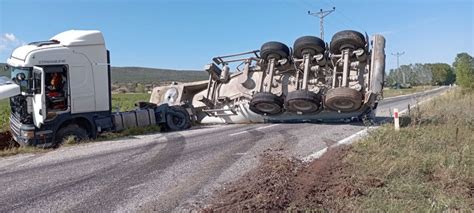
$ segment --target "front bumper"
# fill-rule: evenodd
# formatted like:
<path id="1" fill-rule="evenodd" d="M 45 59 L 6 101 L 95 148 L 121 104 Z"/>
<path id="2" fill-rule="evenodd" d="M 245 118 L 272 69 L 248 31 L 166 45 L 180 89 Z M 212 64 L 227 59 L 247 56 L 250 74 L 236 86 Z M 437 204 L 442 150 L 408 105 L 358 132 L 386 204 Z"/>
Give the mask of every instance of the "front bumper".
<path id="1" fill-rule="evenodd" d="M 36 128 L 33 124 L 24 124 L 22 123 L 12 115 L 10 117 L 10 127 L 12 136 L 15 141 L 23 146 L 31 145 L 29 146 L 47 146 L 52 144 L 53 132 L 52 130 L 44 130 Z"/>

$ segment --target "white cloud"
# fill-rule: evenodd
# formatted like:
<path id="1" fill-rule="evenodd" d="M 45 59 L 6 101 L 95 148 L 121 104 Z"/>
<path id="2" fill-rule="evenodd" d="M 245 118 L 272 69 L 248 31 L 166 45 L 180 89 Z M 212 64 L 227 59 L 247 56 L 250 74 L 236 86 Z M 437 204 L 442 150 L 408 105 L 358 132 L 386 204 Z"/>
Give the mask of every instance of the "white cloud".
<path id="1" fill-rule="evenodd" d="M 17 47 L 18 47 L 25 44 L 25 42 L 19 39 L 12 33 L 4 33 L 4 34 L 0 36 L 0 53 L 5 53 L 10 52 Z"/>
<path id="2" fill-rule="evenodd" d="M 5 39 L 11 42 L 13 42 L 17 40 L 16 36 L 12 33 L 5 33 L 4 36 Z"/>

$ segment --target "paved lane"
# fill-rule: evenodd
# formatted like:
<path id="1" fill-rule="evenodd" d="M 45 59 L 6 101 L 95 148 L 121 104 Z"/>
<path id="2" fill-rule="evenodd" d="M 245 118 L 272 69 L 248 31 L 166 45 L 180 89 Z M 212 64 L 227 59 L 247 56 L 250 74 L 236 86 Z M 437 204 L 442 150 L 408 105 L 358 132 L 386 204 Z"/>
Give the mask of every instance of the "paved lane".
<path id="1" fill-rule="evenodd" d="M 234 180 L 257 165 L 259 155 L 268 150 L 278 151 L 290 156 L 301 158 L 326 147 L 365 128 L 360 124 L 268 124 L 204 126 L 189 131 L 138 136 L 125 139 L 87 144 L 71 147 L 65 147 L 48 153 L 19 155 L 0 159 L 0 212 L 15 211 L 99 211 L 148 211 L 153 210 L 161 212 L 178 211 L 193 209 L 208 198 L 212 191 L 226 182 Z M 413 105 L 422 99 L 437 95 L 447 89 L 443 88 L 438 90 L 416 95 L 388 99 L 380 103 L 377 116 L 381 118 L 389 116 L 389 110 L 398 107 L 401 111 L 409 104 Z"/>

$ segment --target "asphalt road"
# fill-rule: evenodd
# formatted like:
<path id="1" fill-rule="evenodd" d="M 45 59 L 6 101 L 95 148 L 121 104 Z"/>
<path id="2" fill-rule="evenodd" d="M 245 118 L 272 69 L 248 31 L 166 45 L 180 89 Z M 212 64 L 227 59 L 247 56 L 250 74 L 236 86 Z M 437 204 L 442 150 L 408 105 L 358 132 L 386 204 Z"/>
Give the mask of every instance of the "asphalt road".
<path id="1" fill-rule="evenodd" d="M 85 144 L 72 147 L 66 147 L 42 154 L 25 154 L 0 159 L 0 212 L 23 212 L 27 211 L 60 212 L 71 212 L 138 211 L 179 212 L 191 210 L 203 205 L 215 189 L 219 188 L 224 183 L 234 180 L 257 165 L 259 155 L 266 151 L 276 151 L 292 157 L 303 158 L 367 127 L 357 123 L 321 124 L 302 124 L 267 124 L 206 126 L 188 131 L 156 134 L 103 142 Z M 390 110 L 396 107 L 401 110 L 426 98 L 438 95 L 448 88 L 443 88 L 425 93 L 387 99 L 381 102 L 377 114 L 380 121 L 390 115 Z"/>

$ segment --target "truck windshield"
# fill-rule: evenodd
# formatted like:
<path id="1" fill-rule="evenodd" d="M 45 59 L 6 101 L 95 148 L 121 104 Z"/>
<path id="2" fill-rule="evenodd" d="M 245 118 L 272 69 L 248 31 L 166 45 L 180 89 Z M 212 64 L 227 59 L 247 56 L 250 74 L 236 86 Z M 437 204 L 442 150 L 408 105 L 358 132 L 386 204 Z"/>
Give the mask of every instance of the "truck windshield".
<path id="1" fill-rule="evenodd" d="M 18 67 L 9 67 L 12 81 L 19 85 L 21 90 L 21 92 L 26 92 L 26 93 L 30 92 L 32 85 L 32 68 Z"/>

